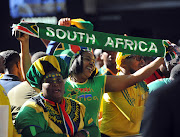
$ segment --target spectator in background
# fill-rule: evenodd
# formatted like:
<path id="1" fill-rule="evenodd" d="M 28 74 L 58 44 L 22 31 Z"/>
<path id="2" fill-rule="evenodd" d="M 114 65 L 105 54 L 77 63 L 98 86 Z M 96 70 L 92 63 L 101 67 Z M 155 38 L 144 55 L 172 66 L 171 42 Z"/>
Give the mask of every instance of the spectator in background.
<path id="1" fill-rule="evenodd" d="M 10 89 L 11 89 L 22 82 L 24 80 L 22 75 L 20 63 L 20 57 L 18 52 L 13 50 L 6 50 L 8 51 L 4 51 L 0 53 L 0 55 L 4 57 L 5 61 L 5 74 L 1 73 L 0 80 L 0 84 L 4 87 L 6 92 L 8 93 Z"/>
<path id="2" fill-rule="evenodd" d="M 179 78 L 180 76 L 180 64 L 177 64 L 177 65 L 173 67 L 170 73 L 170 77 L 168 78 L 166 78 L 158 79 L 148 84 L 149 92 L 149 93 L 153 92 L 157 89 L 170 83 L 174 80 Z"/>
<path id="3" fill-rule="evenodd" d="M 47 54 L 46 53 L 42 51 L 37 51 L 39 52 L 36 52 L 32 55 L 31 60 L 32 65 L 36 60 L 42 57 L 47 56 Z"/>
<path id="4" fill-rule="evenodd" d="M 117 52 L 113 51 L 109 51 L 101 50 L 103 51 L 101 55 L 101 60 L 103 60 L 103 64 L 104 64 L 98 71 L 98 75 L 116 75 L 118 71 L 118 69 L 116 69 L 116 63 L 115 59 L 116 61 L 116 56 Z M 103 107 L 103 100 L 102 98 L 100 110 L 98 124 L 99 122 L 99 127 L 100 127 L 102 119 Z"/>
<path id="5" fill-rule="evenodd" d="M 0 55 L 0 73 L 4 73 L 5 71 L 5 58 L 4 60 L 3 56 Z"/>
<path id="6" fill-rule="evenodd" d="M 156 80 L 157 79 L 159 79 L 168 77 L 170 77 L 166 75 L 168 75 L 167 70 L 164 62 L 151 76 L 144 80 L 144 81 L 148 84 Z M 156 58 L 153 57 L 144 57 L 145 61 L 145 65 L 149 64 L 151 62 Z M 164 70 L 164 74 L 163 72 Z"/>
<path id="7" fill-rule="evenodd" d="M 103 116 L 100 130 L 101 132 L 101 136 L 103 137 L 118 136 L 135 136 L 139 134 L 142 116 L 144 111 L 144 104 L 147 98 L 148 94 L 148 89 L 146 83 L 143 81 L 139 82 L 135 82 L 132 86 L 122 90 L 119 92 L 113 92 L 105 93 L 103 97 Z M 123 52 L 118 52 L 117 55 L 116 59 L 117 69 L 121 71 L 116 75 L 118 76 L 129 75 L 129 76 L 136 72 L 137 71 L 145 65 L 145 63 L 142 56 L 126 54 L 121 53 Z"/>
<path id="8" fill-rule="evenodd" d="M 77 101 L 67 98 L 63 97 L 65 90 L 63 78 L 66 78 L 68 75 L 67 66 L 65 62 L 59 58 L 59 59 L 54 56 L 45 56 L 45 57 L 38 59 L 30 68 L 27 74 L 28 79 L 30 83 L 36 82 L 36 83 L 40 88 L 42 92 L 25 103 L 19 112 L 16 119 L 15 125 L 18 131 L 22 133 L 23 137 L 32 137 L 36 136 L 41 137 L 59 137 L 57 136 L 65 137 L 69 136 L 74 137 L 82 137 L 91 136 L 96 137 L 99 132 L 98 127 L 94 123 L 92 118 L 88 114 L 86 110 L 84 105 Z"/>
<path id="9" fill-rule="evenodd" d="M 19 111 L 21 107 L 26 101 L 32 97 L 33 97 L 38 94 L 30 85 L 27 81 L 23 81 L 23 82 L 11 89 L 8 93 L 8 97 L 10 102 L 11 108 L 11 110 L 13 122 L 14 124 L 16 116 Z M 25 69 L 29 69 L 28 66 L 32 63 L 33 64 L 37 59 L 47 55 L 45 52 L 41 51 L 34 53 L 31 58 L 31 63 L 29 63 L 30 57 L 28 51 L 29 53 L 29 36 L 26 34 L 22 34 L 24 35 L 20 38 L 17 39 L 20 41 L 21 49 L 21 59 L 23 62 L 20 62 L 27 68 Z M 24 63 L 24 61 L 25 61 L 27 62 Z M 27 51 L 24 51 L 25 50 Z"/>
<path id="10" fill-rule="evenodd" d="M 179 135 L 179 125 L 180 121 L 179 112 L 180 100 L 179 102 L 180 91 L 179 93 L 180 85 L 180 77 L 169 84 L 159 88 L 150 94 L 145 105 L 145 110 L 143 118 L 142 127 L 142 133 L 143 137 L 178 137 Z"/>
<path id="11" fill-rule="evenodd" d="M 115 62 L 117 52 L 113 51 L 107 51 L 103 50 L 103 53 L 101 55 L 101 59 L 103 60 L 103 64 L 104 64 L 98 71 L 98 75 L 116 75 L 118 71 L 116 68 L 116 60 Z"/>
<path id="12" fill-rule="evenodd" d="M 176 79 L 178 79 L 179 76 L 180 78 L 180 64 L 178 64 L 173 67 L 172 68 L 170 72 L 170 77 L 168 78 L 161 78 L 151 82 L 151 83 L 148 84 L 149 91 L 149 95 L 150 94 L 155 91 L 159 88 L 169 84 Z M 142 123 L 142 127 L 141 128 L 143 127 L 143 121 Z"/>

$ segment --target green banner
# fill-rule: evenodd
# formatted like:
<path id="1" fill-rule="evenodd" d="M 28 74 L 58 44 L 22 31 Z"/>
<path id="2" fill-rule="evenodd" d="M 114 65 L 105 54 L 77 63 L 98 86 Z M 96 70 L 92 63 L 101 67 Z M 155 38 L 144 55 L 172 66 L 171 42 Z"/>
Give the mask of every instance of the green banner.
<path id="1" fill-rule="evenodd" d="M 40 23 L 27 23 L 23 22 L 13 27 L 13 30 L 18 30 L 24 33 L 26 33 L 32 36 L 44 39 L 51 40 L 59 42 L 82 46 L 86 47 L 90 47 L 96 49 L 102 49 L 112 51 L 118 51 L 123 52 L 127 54 L 133 54 L 145 56 L 164 57 L 166 52 L 166 49 L 164 45 L 166 44 L 166 40 L 154 39 L 135 37 L 119 35 L 88 30 L 75 28 L 76 27 L 68 27 L 56 25 Z"/>

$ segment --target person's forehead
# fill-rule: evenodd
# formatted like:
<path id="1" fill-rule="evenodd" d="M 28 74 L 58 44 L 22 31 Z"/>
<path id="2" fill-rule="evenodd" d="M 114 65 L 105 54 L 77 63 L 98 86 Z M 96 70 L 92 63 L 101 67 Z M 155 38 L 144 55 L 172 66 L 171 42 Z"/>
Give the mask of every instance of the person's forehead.
<path id="1" fill-rule="evenodd" d="M 84 52 L 83 55 L 85 57 L 95 58 L 93 54 L 90 52 Z"/>
<path id="2" fill-rule="evenodd" d="M 51 78 L 58 77 L 62 77 L 61 73 L 57 71 L 53 71 L 51 72 L 50 72 L 45 75 L 45 78 Z"/>

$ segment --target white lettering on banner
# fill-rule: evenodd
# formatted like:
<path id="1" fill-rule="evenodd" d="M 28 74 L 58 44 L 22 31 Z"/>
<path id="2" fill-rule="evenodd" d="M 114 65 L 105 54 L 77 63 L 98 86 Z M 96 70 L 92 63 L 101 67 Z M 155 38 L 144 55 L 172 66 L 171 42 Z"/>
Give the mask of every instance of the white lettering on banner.
<path id="1" fill-rule="evenodd" d="M 50 27 L 46 27 L 46 28 L 48 31 L 47 30 L 46 35 L 50 37 L 54 37 L 55 36 L 54 29 Z"/>
<path id="2" fill-rule="evenodd" d="M 80 42 L 84 41 L 83 40 L 83 36 L 86 34 L 81 32 L 75 32 L 80 35 Z"/>
<path id="3" fill-rule="evenodd" d="M 108 37 L 107 40 L 106 44 L 103 46 L 107 47 L 105 46 L 110 45 L 114 48 L 114 43 L 111 37 Z"/>
<path id="4" fill-rule="evenodd" d="M 67 37 L 68 40 L 73 41 L 74 41 L 78 39 L 78 34 L 79 36 L 79 40 L 77 41 L 82 42 L 84 41 L 82 40 L 85 40 L 87 44 L 91 41 L 93 45 L 94 44 L 95 44 L 96 39 L 94 34 L 93 33 L 90 37 L 89 34 L 81 32 L 77 32 L 73 31 L 72 35 L 71 33 L 68 29 L 67 32 L 61 29 L 58 29 L 54 30 L 54 29 L 50 27 L 46 27 L 47 33 L 46 31 L 46 36 L 51 37 L 55 37 L 55 36 L 60 39 L 65 39 Z"/>
<path id="5" fill-rule="evenodd" d="M 123 39 L 121 38 L 116 38 L 116 44 L 115 48 L 118 48 L 119 44 L 123 45 L 124 43 L 123 44 Z"/>
<path id="6" fill-rule="evenodd" d="M 104 46 L 105 47 L 109 46 L 116 49 L 120 47 L 123 47 L 123 49 L 130 49 L 132 51 L 136 51 L 138 50 L 142 52 L 152 52 L 152 51 L 156 53 L 158 52 L 157 46 L 153 42 L 147 43 L 144 41 L 131 40 L 126 38 L 127 39 L 119 38 L 115 38 L 114 41 L 112 37 L 107 37 L 107 40 Z M 86 42 L 86 44 L 89 44 L 91 41 L 91 44 L 95 44 L 96 40 L 95 35 L 93 34 L 91 34 L 91 37 L 88 33 L 80 32 L 72 31 L 72 32 L 69 30 L 66 31 L 62 29 L 56 29 L 56 30 L 50 27 L 46 27 L 47 30 L 46 35 L 46 36 L 51 37 L 56 37 L 60 39 L 67 39 L 71 41 L 76 41 L 76 40 L 80 42 Z"/>
<path id="7" fill-rule="evenodd" d="M 124 49 L 127 49 L 128 46 L 130 49 L 131 50 L 133 50 L 132 44 L 133 46 L 134 44 L 131 40 L 125 39 L 124 40 Z"/>
<path id="8" fill-rule="evenodd" d="M 96 43 L 95 42 L 95 37 L 92 33 L 92 37 L 89 37 L 88 33 L 87 35 L 86 33 L 87 40 L 86 38 L 86 43 L 89 43 L 89 40 L 92 40 L 92 44 Z"/>
<path id="9" fill-rule="evenodd" d="M 143 52 L 147 51 L 147 48 L 143 49 L 142 46 L 142 44 L 146 45 L 148 44 L 143 41 L 140 41 L 139 44 L 139 50 Z"/>
<path id="10" fill-rule="evenodd" d="M 151 45 L 149 49 L 148 48 L 147 44 L 148 45 L 146 42 L 142 41 L 137 42 L 136 40 L 132 41 L 133 40 L 119 38 L 115 38 L 115 44 L 112 38 L 111 37 L 107 37 L 107 40 L 104 46 L 106 46 L 104 47 L 110 46 L 114 48 L 114 44 L 116 49 L 117 47 L 118 49 L 119 45 L 123 46 L 124 45 L 123 49 L 125 49 L 129 48 L 129 49 L 134 51 L 139 50 L 142 52 L 147 52 L 145 51 L 149 52 L 154 51 L 156 53 L 158 52 L 157 45 L 156 47 L 155 43 L 151 42 Z"/>
<path id="11" fill-rule="evenodd" d="M 56 36 L 60 39 L 64 39 L 67 35 L 65 31 L 61 29 L 57 29 L 56 32 Z M 62 36 L 59 35 L 60 31 L 64 33 L 63 34 Z"/>
<path id="12" fill-rule="evenodd" d="M 138 41 L 134 40 L 135 46 L 134 47 L 134 51 L 136 51 L 138 46 L 137 42 Z"/>
<path id="13" fill-rule="evenodd" d="M 70 35 L 70 33 L 68 29 L 67 31 L 68 35 L 68 39 L 72 41 L 75 41 L 77 37 L 77 35 L 75 31 L 73 31 L 74 37 L 75 38 L 71 38 Z"/>
<path id="14" fill-rule="evenodd" d="M 148 52 L 152 52 L 150 51 L 154 50 L 156 54 L 158 52 L 157 49 L 156 45 L 152 42 L 151 41 L 151 46 L 148 51 Z"/>

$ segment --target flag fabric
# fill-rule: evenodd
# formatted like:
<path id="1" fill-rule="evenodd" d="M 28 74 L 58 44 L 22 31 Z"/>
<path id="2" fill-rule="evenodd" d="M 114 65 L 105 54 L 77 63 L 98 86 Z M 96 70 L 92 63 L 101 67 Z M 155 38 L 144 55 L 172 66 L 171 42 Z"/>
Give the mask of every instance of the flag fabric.
<path id="1" fill-rule="evenodd" d="M 56 25 L 40 23 L 33 23 L 21 22 L 21 23 L 14 25 L 13 26 L 13 31 L 20 31 L 35 37 L 54 41 L 71 44 L 74 45 L 78 45 L 83 47 L 87 47 L 95 49 L 100 49 L 112 51 L 117 51 L 122 52 L 128 54 L 132 54 L 145 56 L 164 57 L 166 54 L 166 50 L 165 46 L 167 42 L 165 41 L 167 40 L 153 39 L 136 37 L 126 36 L 114 34 L 99 32 L 86 29 L 81 29 L 74 27 L 68 27 Z M 83 26 L 82 24 L 81 27 Z"/>
<path id="2" fill-rule="evenodd" d="M 179 60 L 179 56 L 177 55 L 178 51 L 176 50 L 176 46 L 178 46 L 172 43 L 168 40 L 166 40 L 165 46 L 167 50 L 167 51 L 166 55 L 164 59 L 167 70 L 169 70 L 169 66 L 171 65 L 172 66 L 176 66 L 174 65 L 178 64 Z M 170 50 L 170 48 L 173 48 L 173 51 Z"/>
<path id="3" fill-rule="evenodd" d="M 82 29 L 93 30 L 93 25 L 90 21 L 86 21 L 80 18 L 78 19 L 72 19 L 71 21 L 71 25 L 74 25 L 78 28 Z"/>

